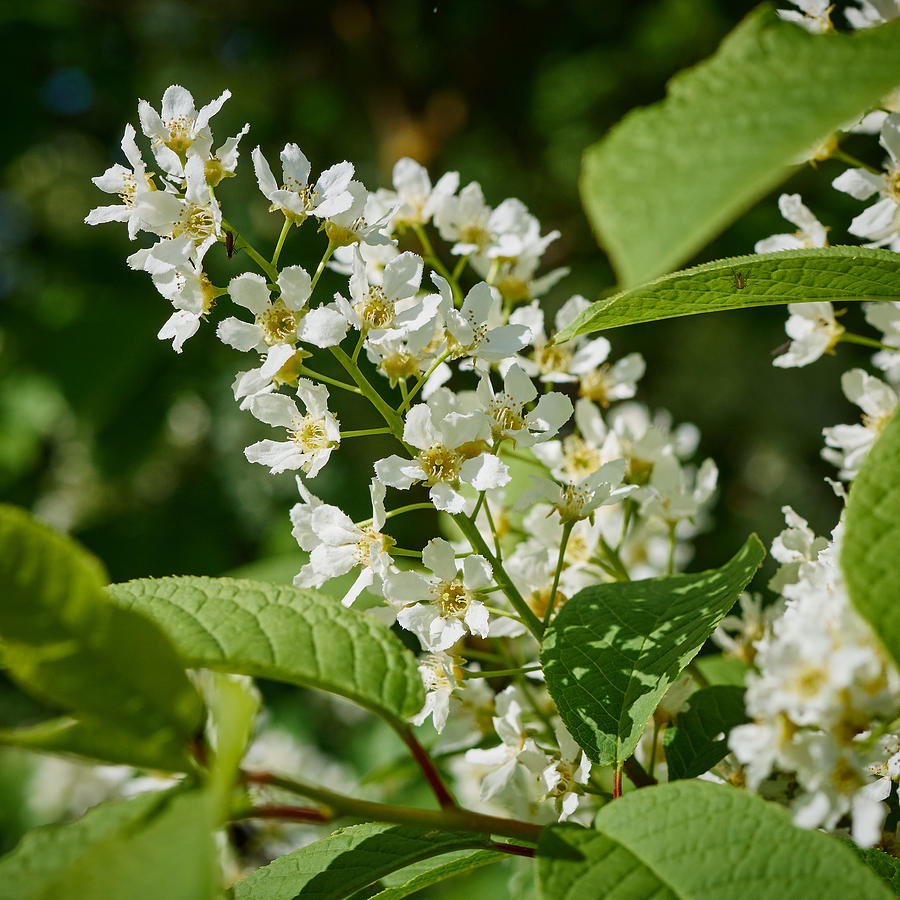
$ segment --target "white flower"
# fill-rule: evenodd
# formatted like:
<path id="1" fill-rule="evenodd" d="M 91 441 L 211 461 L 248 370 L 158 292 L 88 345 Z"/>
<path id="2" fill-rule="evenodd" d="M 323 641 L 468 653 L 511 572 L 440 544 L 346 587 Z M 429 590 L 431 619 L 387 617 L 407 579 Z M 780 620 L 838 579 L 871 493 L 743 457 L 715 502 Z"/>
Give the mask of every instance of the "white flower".
<path id="1" fill-rule="evenodd" d="M 826 447 L 822 452 L 823 458 L 840 468 L 839 477 L 843 480 L 850 480 L 856 476 L 862 463 L 874 442 L 893 413 L 898 403 L 897 394 L 889 385 L 859 369 L 852 369 L 842 376 L 841 383 L 843 391 L 848 400 L 860 407 L 863 411 L 862 424 L 838 425 L 823 429 Z"/>
<path id="2" fill-rule="evenodd" d="M 435 294 L 416 300 L 422 276 L 423 259 L 413 252 L 404 252 L 388 262 L 383 271 L 381 284 L 369 283 L 366 264 L 358 251 L 354 256 L 352 274 L 349 282 L 350 302 L 339 294 L 335 295 L 336 306 L 349 324 L 358 330 L 366 332 L 371 342 L 397 341 L 428 330 L 423 346 L 434 332 L 434 319 L 441 299 Z"/>
<path id="3" fill-rule="evenodd" d="M 191 155 L 184 167 L 185 182 L 183 198 L 168 190 L 139 191 L 135 196 L 135 208 L 144 229 L 165 238 L 190 240 L 194 246 L 192 258 L 198 263 L 202 260 L 207 250 L 218 240 L 221 233 L 221 211 L 218 203 L 212 196 L 206 179 L 203 158 Z"/>
<path id="4" fill-rule="evenodd" d="M 830 14 L 832 7 L 830 0 L 789 0 L 793 5 L 799 8 L 800 12 L 796 10 L 777 10 L 778 15 L 783 19 L 796 23 L 811 33 L 816 34 L 823 33 L 832 29 Z"/>
<path id="5" fill-rule="evenodd" d="M 881 301 L 863 304 L 864 313 L 868 323 L 882 332 L 882 342 L 896 349 L 884 349 L 875 354 L 872 359 L 873 363 L 884 372 L 887 379 L 894 383 L 900 381 L 900 302 L 894 301 Z"/>
<path id="6" fill-rule="evenodd" d="M 781 564 L 767 586 L 772 590 L 779 593 L 788 585 L 796 583 L 799 578 L 802 565 L 815 560 L 820 552 L 828 546 L 829 540 L 824 537 L 817 537 L 804 519 L 789 506 L 783 506 L 781 510 L 785 517 L 786 528 L 772 541 L 771 550 L 773 558 Z"/>
<path id="7" fill-rule="evenodd" d="M 147 101 L 139 100 L 138 111 L 143 133 L 152 140 L 152 150 L 160 166 L 169 174 L 179 176 L 183 174 L 183 160 L 186 156 L 196 156 L 202 160 L 209 158 L 213 138 L 209 125 L 210 119 L 218 112 L 231 95 L 227 89 L 216 99 L 207 104 L 197 111 L 192 94 L 180 85 L 171 85 L 163 94 L 160 114 Z"/>
<path id="8" fill-rule="evenodd" d="M 600 506 L 617 503 L 637 490 L 637 486 L 632 485 L 620 486 L 625 474 L 626 464 L 625 459 L 617 459 L 604 464 L 600 468 L 577 483 L 562 485 L 541 476 L 531 476 L 534 487 L 520 495 L 515 508 L 523 510 L 540 501 L 547 501 L 556 508 L 564 525 L 590 517 Z"/>
<path id="9" fill-rule="evenodd" d="M 417 482 L 430 484 L 430 496 L 437 509 L 454 514 L 463 511 L 469 504 L 459 491 L 460 482 L 470 484 L 477 492 L 506 485 L 510 479 L 508 468 L 494 455 L 486 451 L 491 434 L 489 421 L 482 412 L 462 413 L 452 411 L 446 400 L 446 389 L 440 389 L 428 402 L 414 406 L 407 415 L 402 439 L 420 452 L 411 460 L 394 455 L 374 463 L 377 476 L 385 484 L 401 489 L 407 489 Z"/>
<path id="10" fill-rule="evenodd" d="M 295 344 L 300 336 L 304 319 L 299 314 L 307 304 L 311 291 L 311 278 L 301 266 L 292 266 L 282 270 L 276 281 L 281 295 L 273 303 L 265 278 L 255 273 L 245 273 L 234 278 L 229 283 L 228 292 L 234 302 L 254 314 L 254 323 L 249 323 L 235 317 L 226 318 L 219 323 L 216 334 L 224 343 L 240 351 L 261 350 L 280 344 Z"/>
<path id="11" fill-rule="evenodd" d="M 477 592 L 491 584 L 491 569 L 486 559 L 479 555 L 468 555 L 463 561 L 461 570 L 457 567 L 454 550 L 450 543 L 439 537 L 428 542 L 423 551 L 423 563 L 433 573 L 430 578 L 415 571 L 396 572 L 386 576 L 384 590 L 386 599 L 395 606 L 401 606 L 396 619 L 399 624 L 416 635 L 426 649 L 433 651 L 446 651 L 462 638 L 467 631 L 483 638 L 488 637 L 489 614 L 484 604 L 477 596 Z"/>
<path id="12" fill-rule="evenodd" d="M 505 373 L 503 391 L 495 394 L 488 373 L 482 375 L 477 389 L 478 397 L 491 421 L 492 433 L 495 439 L 510 438 L 519 446 L 526 447 L 552 438 L 572 415 L 573 409 L 571 402 L 565 395 L 555 392 L 543 394 L 532 411 L 525 413 L 525 406 L 536 398 L 538 393 L 532 381 L 519 366 L 514 364 Z"/>
<path id="13" fill-rule="evenodd" d="M 116 164 L 109 168 L 101 175 L 90 179 L 101 191 L 119 196 L 121 203 L 92 209 L 84 220 L 86 224 L 93 225 L 114 221 L 127 223 L 129 238 L 133 240 L 143 225 L 134 202 L 141 191 L 153 190 L 143 159 L 135 141 L 135 129 L 129 123 L 125 128 L 121 144 L 122 150 L 132 169 Z"/>
<path id="14" fill-rule="evenodd" d="M 781 194 L 778 201 L 779 208 L 784 218 L 798 226 L 798 230 L 791 234 L 777 234 L 757 242 L 754 249 L 757 254 L 786 250 L 823 247 L 827 246 L 827 230 L 802 202 L 799 194 Z"/>
<path id="15" fill-rule="evenodd" d="M 420 726 L 431 716 L 435 730 L 440 734 L 446 725 L 453 693 L 461 687 L 456 678 L 457 660 L 443 651 L 436 651 L 421 657 L 418 669 L 426 691 L 425 702 L 421 711 L 411 720 L 414 725 Z"/>
<path id="16" fill-rule="evenodd" d="M 237 166 L 239 154 L 238 146 L 242 138 L 249 130 L 249 123 L 246 123 L 238 134 L 227 139 L 204 163 L 204 168 L 207 181 L 210 186 L 216 187 L 223 178 L 233 176 Z"/>
<path id="17" fill-rule="evenodd" d="M 358 243 L 372 245 L 389 245 L 393 243 L 388 231 L 395 208 L 384 209 L 359 181 L 351 181 L 347 187 L 352 199 L 350 206 L 344 211 L 329 216 L 325 224 L 326 235 L 335 246 L 339 247 Z"/>
<path id="18" fill-rule="evenodd" d="M 449 172 L 444 174 L 433 187 L 427 170 L 415 160 L 405 157 L 395 163 L 392 175 L 394 190 L 390 191 L 382 189 L 376 192 L 377 199 L 387 208 L 394 208 L 391 226 L 402 228 L 411 225 L 425 225 L 430 221 L 435 211 L 458 189 L 459 177 L 458 172 Z"/>
<path id="19" fill-rule="evenodd" d="M 332 452 L 340 444 L 339 422 L 327 408 L 328 390 L 322 385 L 317 385 L 306 379 L 298 379 L 297 393 L 307 409 L 303 415 L 294 401 L 283 394 L 264 393 L 253 396 L 249 404 L 250 410 L 255 417 L 267 424 L 287 428 L 289 440 L 282 442 L 267 440 L 260 441 L 246 448 L 245 455 L 248 461 L 270 466 L 270 473 L 276 474 L 289 469 L 300 469 L 313 478 L 327 462 Z"/>
<path id="20" fill-rule="evenodd" d="M 295 587 L 320 587 L 330 579 L 347 573 L 357 566 L 361 567 L 359 575 L 342 600 L 344 606 L 350 606 L 364 589 L 381 595 L 383 581 L 391 566 L 390 548 L 394 543 L 393 539 L 381 532 L 386 519 L 384 505 L 385 487 L 373 478 L 370 487 L 373 515 L 370 525 L 358 526 L 344 513 L 336 507 L 324 503 L 309 491 L 298 476 L 297 485 L 304 502 L 296 504 L 291 510 L 292 533 L 302 549 L 309 552 L 311 558 L 294 579 Z"/>
<path id="21" fill-rule="evenodd" d="M 327 218 L 346 211 L 351 207 L 354 199 L 349 187 L 354 171 L 353 165 L 345 161 L 332 166 L 320 175 L 314 186 L 309 186 L 310 163 L 297 144 L 287 143 L 281 153 L 283 183 L 280 188 L 267 161 L 258 146 L 252 152 L 253 163 L 260 190 L 271 203 L 270 211 L 280 210 L 285 216 L 299 224 L 311 215 L 321 218 Z"/>
<path id="22" fill-rule="evenodd" d="M 900 113 L 892 113 L 885 118 L 879 141 L 889 154 L 885 173 L 880 175 L 861 169 L 849 169 L 833 181 L 834 187 L 860 200 L 866 200 L 878 193 L 880 199 L 853 219 L 848 229 L 850 233 L 867 239 L 876 247 L 886 246 L 895 251 L 900 250 L 900 168 Z"/>
<path id="23" fill-rule="evenodd" d="M 603 402 L 634 396 L 635 391 L 634 382 L 644 373 L 643 361 L 639 354 L 633 354 L 618 362 L 612 369 L 604 364 L 612 347 L 606 338 L 600 337 L 590 340 L 580 336 L 563 344 L 553 344 L 545 332 L 544 314 L 538 301 L 533 302 L 516 310 L 510 315 L 510 323 L 526 326 L 532 332 L 533 359 L 523 359 L 518 362 L 528 374 L 545 382 L 574 382 L 581 378 L 585 379 L 588 394 L 595 393 L 604 385 Z M 555 334 L 571 324 L 590 304 L 582 295 L 573 295 L 558 311 L 554 320 Z M 624 387 L 627 381 L 631 382 L 630 388 Z"/>
<path id="24" fill-rule="evenodd" d="M 181 353 L 184 343 L 198 331 L 200 322 L 200 315 L 177 309 L 164 324 L 156 336 L 161 340 L 171 340 L 173 348 L 177 353 Z"/>
<path id="25" fill-rule="evenodd" d="M 203 317 L 212 310 L 216 297 L 223 292 L 214 288 L 203 270 L 201 263 L 193 261 L 194 243 L 187 237 L 183 236 L 175 239 L 159 241 L 149 249 L 139 250 L 126 259 L 130 267 L 148 272 L 157 290 L 177 308 Z"/>
<path id="26" fill-rule="evenodd" d="M 886 23 L 900 16 L 900 4 L 895 0 L 856 0 L 857 6 L 849 6 L 843 10 L 843 14 L 850 25 L 856 29 L 867 28 Z"/>
<path id="27" fill-rule="evenodd" d="M 837 323 L 832 304 L 826 301 L 788 304 L 789 317 L 785 329 L 791 341 L 787 351 L 774 359 L 772 364 L 778 367 L 801 367 L 811 363 L 833 348 L 840 340 L 845 329 Z"/>
<path id="28" fill-rule="evenodd" d="M 451 251 L 454 255 L 470 255 L 484 250 L 491 242 L 491 236 L 489 228 L 490 208 L 486 205 L 481 187 L 477 182 L 472 182 L 460 191 L 457 196 L 445 196 L 434 211 L 434 222 L 444 240 L 453 244 Z"/>
<path id="29" fill-rule="evenodd" d="M 490 749 L 471 749 L 465 755 L 465 762 L 487 769 L 481 783 L 481 799 L 485 801 L 496 799 L 517 813 L 531 815 L 530 807 L 538 797 L 541 787 L 540 774 L 546 770 L 550 761 L 528 734 L 522 722 L 522 707 L 517 688 L 510 686 L 496 696 L 496 715 L 493 719 L 494 728 L 502 743 Z"/>
<path id="30" fill-rule="evenodd" d="M 718 472 L 713 459 L 706 459 L 692 478 L 673 455 L 662 456 L 655 464 L 648 485 L 641 490 L 641 514 L 647 517 L 656 516 L 670 525 L 686 519 L 693 519 L 712 496 L 716 488 Z"/>
<path id="31" fill-rule="evenodd" d="M 488 362 L 496 362 L 515 355 L 527 345 L 531 337 L 531 331 L 526 326 L 513 324 L 503 326 L 499 298 L 488 284 L 480 281 L 468 292 L 460 310 L 455 309 L 451 288 L 447 280 L 433 273 L 431 277 L 440 290 L 441 299 L 440 308 L 451 340 L 451 348 L 456 356 L 464 355 Z"/>
<path id="32" fill-rule="evenodd" d="M 580 787 L 588 783 L 592 764 L 561 722 L 557 722 L 554 729 L 560 751 L 560 758 L 552 762 L 540 774 L 546 790 L 546 796 L 554 800 L 558 814 L 558 821 L 564 821 L 574 814 L 578 806 L 579 798 L 584 792 Z"/>
<path id="33" fill-rule="evenodd" d="M 257 394 L 270 391 L 283 384 L 296 385 L 303 360 L 311 355 L 306 351 L 288 344 L 276 344 L 269 348 L 259 367 L 237 373 L 232 388 L 235 399 L 241 401 L 240 409 L 249 409 L 250 398 Z"/>
<path id="34" fill-rule="evenodd" d="M 624 456 L 616 433 L 608 428 L 599 409 L 589 400 L 581 398 L 575 403 L 575 422 L 578 432 L 568 435 L 562 441 L 551 441 L 535 446 L 534 453 L 549 469 L 554 478 L 565 481 L 577 481 L 592 473 L 605 463 Z"/>

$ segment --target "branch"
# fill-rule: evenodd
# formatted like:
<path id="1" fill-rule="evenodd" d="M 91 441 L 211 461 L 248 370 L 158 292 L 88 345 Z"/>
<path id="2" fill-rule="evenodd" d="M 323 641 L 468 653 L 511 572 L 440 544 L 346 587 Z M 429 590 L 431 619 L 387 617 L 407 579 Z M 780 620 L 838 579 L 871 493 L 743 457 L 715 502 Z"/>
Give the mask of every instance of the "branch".
<path id="1" fill-rule="evenodd" d="M 456 802 L 443 782 L 429 755 L 418 741 L 410 729 L 407 728 L 399 733 L 411 752 L 413 756 L 429 783 L 442 809 L 456 808 Z"/>

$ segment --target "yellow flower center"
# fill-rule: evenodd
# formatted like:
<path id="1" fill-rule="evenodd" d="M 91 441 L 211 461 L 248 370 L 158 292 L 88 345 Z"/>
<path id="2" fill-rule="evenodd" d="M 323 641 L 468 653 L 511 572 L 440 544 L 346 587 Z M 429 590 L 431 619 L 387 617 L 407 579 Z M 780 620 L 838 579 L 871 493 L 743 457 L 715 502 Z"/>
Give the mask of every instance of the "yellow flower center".
<path id="1" fill-rule="evenodd" d="M 440 612 L 442 617 L 460 616 L 465 614 L 473 598 L 473 593 L 466 589 L 460 577 L 449 581 L 441 581 L 431 586 L 432 602 Z"/>
<path id="2" fill-rule="evenodd" d="M 164 123 L 169 133 L 168 139 L 164 141 L 165 145 L 178 154 L 183 155 L 188 148 L 194 143 L 195 138 L 192 133 L 194 128 L 194 118 L 183 115 L 168 120 Z"/>
<path id="3" fill-rule="evenodd" d="M 266 343 L 271 346 L 276 344 L 296 342 L 297 336 L 297 322 L 294 312 L 287 307 L 281 299 L 272 303 L 268 308 L 255 317 L 256 324 L 263 330 Z"/>
<path id="4" fill-rule="evenodd" d="M 210 208 L 191 203 L 185 206 L 173 228 L 172 236 L 177 237 L 185 233 L 196 241 L 201 241 L 215 232 L 215 223 Z"/>
<path id="5" fill-rule="evenodd" d="M 535 350 L 535 361 L 541 374 L 546 375 L 552 373 L 566 372 L 574 353 L 565 345 L 547 344 Z"/>
<path id="6" fill-rule="evenodd" d="M 580 395 L 600 404 L 604 407 L 609 407 L 608 391 L 612 386 L 612 382 L 608 375 L 609 365 L 604 363 L 601 367 L 581 377 Z"/>
<path id="7" fill-rule="evenodd" d="M 587 444 L 581 437 L 570 435 L 563 440 L 563 466 L 567 476 L 573 480 L 580 480 L 599 469 L 605 460 L 598 449 Z"/>
<path id="8" fill-rule="evenodd" d="M 458 480 L 463 458 L 459 453 L 440 443 L 435 443 L 418 454 L 417 459 L 426 476 L 426 482 L 431 485 L 440 482 L 453 483 Z"/>
<path id="9" fill-rule="evenodd" d="M 418 357 L 405 350 L 400 350 L 384 356 L 378 366 L 379 370 L 389 379 L 391 387 L 395 387 L 400 380 L 418 376 L 420 369 L 420 362 Z"/>
<path id="10" fill-rule="evenodd" d="M 393 323 L 394 317 L 394 301 L 387 297 L 383 289 L 378 286 L 371 286 L 365 297 L 354 305 L 354 310 L 366 328 L 375 329 L 381 329 L 389 327 Z"/>
<path id="11" fill-rule="evenodd" d="M 393 538 L 378 531 L 372 525 L 362 529 L 363 537 L 358 541 L 355 553 L 358 564 L 365 566 L 371 565 L 372 552 L 387 552 L 396 542 Z"/>
<path id="12" fill-rule="evenodd" d="M 295 419 L 289 432 L 290 439 L 309 452 L 320 451 L 336 445 L 328 438 L 325 418 L 316 418 L 310 415 Z"/>

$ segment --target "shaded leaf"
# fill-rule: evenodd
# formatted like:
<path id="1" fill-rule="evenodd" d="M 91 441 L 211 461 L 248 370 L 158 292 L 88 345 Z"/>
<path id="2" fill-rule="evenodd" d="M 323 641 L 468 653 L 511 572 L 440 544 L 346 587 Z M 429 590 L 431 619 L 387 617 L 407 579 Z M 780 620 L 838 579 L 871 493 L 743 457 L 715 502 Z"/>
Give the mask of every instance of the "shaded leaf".
<path id="1" fill-rule="evenodd" d="M 391 877 L 392 883 L 376 894 L 372 896 L 372 900 L 398 900 L 411 895 L 425 888 L 462 874 L 467 873 L 504 859 L 504 854 L 487 850 L 480 850 L 471 852 L 464 852 L 447 861 L 440 862 L 421 871 L 411 872 L 400 872 Z"/>
<path id="2" fill-rule="evenodd" d="M 700 573 L 597 585 L 583 589 L 564 605 L 545 634 L 540 654 L 548 689 L 566 726 L 593 762 L 603 765 L 623 763 L 635 750 L 646 725 L 666 691 L 694 657 L 750 581 L 766 554 L 757 536 L 751 535 L 738 553 L 721 568 Z"/>
<path id="3" fill-rule="evenodd" d="M 668 768 L 668 779 L 672 781 L 685 778 L 694 778 L 708 771 L 728 754 L 727 737 L 731 729 L 748 721 L 744 705 L 744 688 L 729 686 L 714 686 L 696 691 L 688 700 L 689 708 L 678 715 L 676 725 L 668 727 L 664 737 L 665 756 Z"/>
<path id="4" fill-rule="evenodd" d="M 643 285 L 626 290 L 594 303 L 557 336 L 557 341 L 567 340 L 577 335 L 621 326 L 702 313 L 812 301 L 851 302 L 867 300 L 900 300 L 900 255 L 887 250 L 850 246 L 837 246 L 825 248 L 785 251 L 722 259 L 668 275 Z"/>
<path id="5" fill-rule="evenodd" d="M 149 792 L 130 799 L 97 806 L 71 825 L 48 826 L 29 832 L 12 852 L 0 860 L 0 900 L 109 900 L 121 897 L 131 900 L 206 900 L 213 897 L 218 877 L 207 797 L 202 791 Z"/>
<path id="6" fill-rule="evenodd" d="M 143 616 L 111 604 L 101 591 L 105 578 L 99 562 L 70 539 L 37 522 L 22 510 L 0 505 L 0 580 L 5 586 L 0 602 L 0 634 L 3 662 L 9 676 L 36 698 L 85 722 L 106 723 L 115 735 L 129 734 L 143 745 L 142 761 L 154 760 L 162 767 L 184 758 L 184 749 L 202 723 L 202 705 L 174 649 L 161 630 Z M 87 729 L 78 728 L 83 738 Z"/>
<path id="7" fill-rule="evenodd" d="M 420 710 L 425 698 L 414 655 L 378 619 L 343 607 L 339 601 L 311 590 L 238 579 L 187 577 L 137 580 L 108 587 L 109 595 L 124 608 L 138 611 L 153 619 L 168 635 L 188 665 L 267 678 L 324 690 L 346 697 L 400 725 Z"/>
<path id="8" fill-rule="evenodd" d="M 234 885 L 230 895 L 235 900 L 292 900 L 303 897 L 318 900 L 337 900 L 378 881 L 382 876 L 422 859 L 461 849 L 484 847 L 486 840 L 476 835 L 383 824 L 364 824 L 341 829 L 328 837 L 281 857 Z"/>
<path id="9" fill-rule="evenodd" d="M 900 410 L 892 417 L 871 449 L 851 487 L 846 512 L 845 526 L 840 560 L 849 593 L 854 606 L 870 624 L 896 662 L 900 665 L 900 608 L 897 603 L 897 584 L 900 577 L 900 445 Z"/>
<path id="10" fill-rule="evenodd" d="M 537 873 L 540 897 L 549 900 L 564 898 L 602 898 L 612 900 L 744 900 L 748 898 L 814 897 L 818 900 L 886 900 L 892 893 L 836 838 L 814 830 L 802 830 L 793 825 L 788 811 L 743 790 L 699 781 L 684 781 L 634 791 L 600 809 L 593 830 L 562 826 L 546 829 L 538 846 Z"/>
<path id="11" fill-rule="evenodd" d="M 673 78 L 664 101 L 632 112 L 585 153 L 581 179 L 581 197 L 600 243 L 607 249 L 622 285 L 629 286 L 652 278 L 683 263 L 740 214 L 790 174 L 792 164 L 810 148 L 871 107 L 900 81 L 900 21 L 850 34 L 814 35 L 777 17 L 769 3 L 752 12 L 723 42 L 711 58 Z"/>

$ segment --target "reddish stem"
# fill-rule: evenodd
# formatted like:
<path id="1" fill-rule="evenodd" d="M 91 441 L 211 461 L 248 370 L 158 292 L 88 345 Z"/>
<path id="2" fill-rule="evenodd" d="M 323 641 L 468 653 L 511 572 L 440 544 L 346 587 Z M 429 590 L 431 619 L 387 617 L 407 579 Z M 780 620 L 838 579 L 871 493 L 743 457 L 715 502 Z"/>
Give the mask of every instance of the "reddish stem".
<path id="1" fill-rule="evenodd" d="M 491 842 L 490 848 L 505 853 L 527 857 L 534 858 L 536 854 L 535 848 L 525 847 L 520 845 L 501 842 Z"/>
<path id="2" fill-rule="evenodd" d="M 240 817 L 245 818 L 270 818 L 289 819 L 318 824 L 329 824 L 333 817 L 316 808 L 299 806 L 270 804 L 251 808 Z"/>
<path id="3" fill-rule="evenodd" d="M 426 778 L 434 793 L 442 809 L 451 808 L 456 808 L 456 803 L 445 785 L 426 750 L 420 745 L 410 729 L 405 729 L 400 734 Z"/>
<path id="4" fill-rule="evenodd" d="M 613 773 L 613 800 L 622 797 L 622 768 L 616 767 Z"/>

